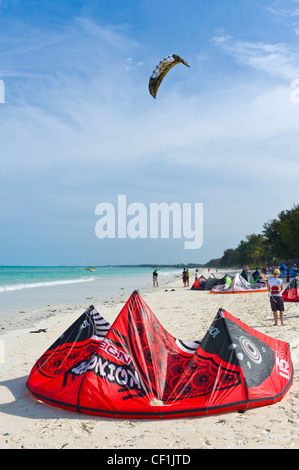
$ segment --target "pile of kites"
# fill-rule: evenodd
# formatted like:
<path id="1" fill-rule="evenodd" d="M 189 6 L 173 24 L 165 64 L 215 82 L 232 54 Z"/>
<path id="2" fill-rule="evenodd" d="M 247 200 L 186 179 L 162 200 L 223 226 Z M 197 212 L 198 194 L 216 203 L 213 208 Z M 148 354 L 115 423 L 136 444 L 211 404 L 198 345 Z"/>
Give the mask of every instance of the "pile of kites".
<path id="1" fill-rule="evenodd" d="M 227 274 L 218 280 L 212 273 L 207 280 L 204 276 L 200 276 L 194 283 L 191 288 L 191 290 L 207 290 L 214 294 L 219 293 L 231 294 L 236 293 L 263 292 L 267 292 L 268 290 L 266 283 L 266 277 L 262 274 L 257 271 L 254 272 L 250 275 L 243 270 L 242 273 L 237 273 L 232 277 Z"/>

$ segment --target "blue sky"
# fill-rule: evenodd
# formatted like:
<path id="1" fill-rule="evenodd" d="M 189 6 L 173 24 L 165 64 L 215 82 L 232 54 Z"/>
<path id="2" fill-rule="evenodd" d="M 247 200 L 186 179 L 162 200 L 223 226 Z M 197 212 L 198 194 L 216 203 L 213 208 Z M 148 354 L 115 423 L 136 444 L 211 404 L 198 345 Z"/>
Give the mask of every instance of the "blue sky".
<path id="1" fill-rule="evenodd" d="M 293 80 L 299 79 L 299 0 L 234 1 L 174 0 L 44 1 L 0 0 L 0 79 L 5 86 L 5 102 L 0 104 L 0 225 L 0 265 L 80 265 L 207 262 L 211 258 L 220 257 L 226 248 L 233 248 L 250 233 L 261 233 L 264 223 L 298 202 L 299 103 L 291 99 Z M 107 201 L 117 207 L 117 195 L 126 195 L 128 203 L 139 202 L 148 207 L 150 203 L 204 203 L 203 246 L 196 250 L 185 250 L 183 239 L 100 239 L 95 236 L 96 205 Z M 163 57 L 175 53 L 190 63 L 190 69 L 179 64 L 164 78 L 155 101 L 148 92 L 149 77 L 157 64 Z"/>

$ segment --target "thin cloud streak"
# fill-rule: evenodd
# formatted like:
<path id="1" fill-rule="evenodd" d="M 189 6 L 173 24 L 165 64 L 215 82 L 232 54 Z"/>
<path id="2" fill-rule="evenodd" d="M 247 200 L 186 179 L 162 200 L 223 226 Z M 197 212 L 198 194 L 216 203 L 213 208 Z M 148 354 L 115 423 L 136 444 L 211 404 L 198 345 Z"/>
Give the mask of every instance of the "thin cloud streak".
<path id="1" fill-rule="evenodd" d="M 247 66 L 264 72 L 274 77 L 291 80 L 299 76 L 299 56 L 298 52 L 293 50 L 285 44 L 282 43 L 272 44 L 234 40 L 231 36 L 225 35 L 220 35 L 213 38 L 215 45 L 221 47 L 224 52 L 231 55 L 241 66 Z"/>
<path id="2" fill-rule="evenodd" d="M 288 201 L 292 204 L 296 190 L 289 196 L 286 191 L 275 196 L 277 186 L 281 189 L 281 180 L 297 188 L 298 164 L 296 158 L 299 141 L 297 127 L 299 107 L 290 101 L 290 82 L 297 74 L 297 52 L 282 41 L 276 44 L 235 40 L 233 34 L 218 34 L 207 50 L 198 48 L 187 71 L 178 69 L 167 76 L 155 101 L 148 93 L 148 79 L 156 63 L 158 46 L 152 59 L 150 46 L 131 37 L 128 27 L 104 26 L 82 16 L 68 21 L 61 31 L 32 29 L 20 24 L 10 36 L 3 33 L 2 73 L 6 86 L 6 102 L 1 109 L 0 143 L 1 147 L 2 200 L 5 201 L 5 219 L 17 230 L 18 224 L 29 225 L 28 233 L 34 229 L 37 241 L 40 225 L 51 228 L 51 235 L 56 233 L 57 244 L 68 245 L 73 233 L 80 234 L 83 245 L 86 237 L 92 238 L 95 221 L 94 208 L 99 202 L 115 200 L 118 194 L 126 194 L 130 201 L 195 201 L 205 203 L 204 249 L 201 262 L 220 254 L 231 238 L 236 241 L 264 222 L 269 215 L 285 208 Z M 114 261 L 126 262 L 123 252 L 114 246 Z M 174 261 L 192 258 L 195 254 L 181 250 Z M 223 67 L 226 76 L 216 76 L 215 70 Z M 216 230 L 222 220 L 221 241 Z M 93 249 L 99 249 L 99 241 L 95 239 Z M 146 261 L 150 262 L 151 248 L 147 247 L 149 253 Z M 14 217 L 18 210 L 20 221 Z M 215 242 L 219 251 L 215 254 Z M 49 234 L 48 240 L 55 245 Z"/>

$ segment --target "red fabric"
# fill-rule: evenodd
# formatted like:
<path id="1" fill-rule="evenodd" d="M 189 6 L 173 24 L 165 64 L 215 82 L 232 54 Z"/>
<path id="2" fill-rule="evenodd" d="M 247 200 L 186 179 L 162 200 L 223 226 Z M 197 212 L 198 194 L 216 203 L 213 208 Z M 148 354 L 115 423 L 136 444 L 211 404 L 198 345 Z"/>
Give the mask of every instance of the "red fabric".
<path id="1" fill-rule="evenodd" d="M 35 397 L 51 404 L 81 412 L 109 417 L 138 418 L 175 418 L 227 411 L 270 404 L 281 399 L 292 384 L 293 371 L 288 344 L 269 337 L 245 325 L 227 312 L 220 310 L 206 336 L 194 352 L 185 352 L 175 338 L 166 332 L 155 316 L 137 292 L 134 292 L 103 339 L 97 339 L 94 328 L 89 337 L 81 338 L 84 330 L 79 322 L 64 335 L 64 339 L 50 347 L 35 364 L 27 381 L 27 386 Z M 258 371 L 260 384 L 249 388 L 247 384 L 256 379 L 245 375 L 246 364 L 236 358 L 233 352 L 214 352 L 218 348 L 217 339 L 230 329 L 219 327 L 227 322 L 232 332 L 236 329 L 241 340 L 239 357 L 244 361 L 246 354 Z M 270 369 L 265 371 L 258 365 L 262 343 L 272 361 Z M 88 311 L 82 317 L 82 322 L 92 322 Z M 74 336 L 79 340 L 69 342 L 68 338 Z M 227 346 L 231 344 L 231 337 L 226 337 Z M 231 349 L 235 346 L 232 342 Z"/>
<path id="2" fill-rule="evenodd" d="M 299 280 L 296 276 L 291 282 L 283 292 L 282 295 L 284 301 L 287 302 L 299 302 Z"/>

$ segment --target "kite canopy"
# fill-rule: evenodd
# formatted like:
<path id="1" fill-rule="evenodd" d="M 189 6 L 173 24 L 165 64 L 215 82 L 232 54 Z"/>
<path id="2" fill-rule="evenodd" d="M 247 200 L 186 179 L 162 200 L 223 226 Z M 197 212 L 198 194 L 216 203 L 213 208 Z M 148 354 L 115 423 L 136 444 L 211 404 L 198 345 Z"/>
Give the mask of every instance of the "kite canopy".
<path id="1" fill-rule="evenodd" d="M 220 279 L 216 278 L 212 273 L 207 280 L 205 286 L 205 290 L 211 290 L 214 286 L 223 285 L 226 283 L 226 275 Z"/>
<path id="2" fill-rule="evenodd" d="M 243 269 L 240 275 L 248 282 L 249 281 L 247 271 L 246 273 L 245 269 Z"/>
<path id="3" fill-rule="evenodd" d="M 299 279 L 298 277 L 293 279 L 283 292 L 282 295 L 284 302 L 299 302 Z"/>
<path id="4" fill-rule="evenodd" d="M 210 293 L 216 294 L 217 293 L 227 294 L 232 293 L 239 293 L 260 292 L 268 292 L 268 289 L 265 283 L 258 283 L 256 282 L 252 284 L 249 283 L 237 272 L 232 282 L 214 286 L 211 290 Z"/>
<path id="5" fill-rule="evenodd" d="M 243 269 L 240 275 L 241 276 L 247 281 L 251 284 L 259 283 L 263 283 L 266 282 L 267 279 L 265 275 L 257 270 L 255 270 L 252 274 L 248 272 L 247 272 Z"/>
<path id="6" fill-rule="evenodd" d="M 159 87 L 163 79 L 172 67 L 179 63 L 182 63 L 187 66 L 190 67 L 190 66 L 187 62 L 177 55 L 173 54 L 166 57 L 162 60 L 160 62 L 155 69 L 152 74 L 149 81 L 149 91 L 151 95 L 155 98 Z"/>
<path id="7" fill-rule="evenodd" d="M 252 273 L 253 282 L 251 282 L 251 284 L 258 283 L 265 283 L 267 279 L 265 275 L 266 274 L 261 273 L 257 270 Z"/>
<path id="8" fill-rule="evenodd" d="M 225 283 L 226 277 L 220 278 L 222 279 L 217 279 L 212 273 L 207 280 L 204 276 L 200 276 L 200 278 L 196 281 L 194 283 L 191 288 L 191 290 L 211 290 L 214 285 Z"/>
<path id="9" fill-rule="evenodd" d="M 205 289 L 205 285 L 207 280 L 204 276 L 201 275 L 194 283 L 191 288 L 191 290 L 203 290 Z"/>
<path id="10" fill-rule="evenodd" d="M 83 413 L 116 418 L 177 418 L 257 407 L 274 403 L 282 399 L 293 382 L 293 368 L 288 344 L 265 335 L 248 326 L 220 308 L 211 326 L 201 341 L 184 342 L 173 337 L 164 329 L 136 290 L 131 296 L 112 325 L 105 321 L 92 305 L 41 357 L 33 367 L 26 385 L 34 397 L 52 405 Z"/>

